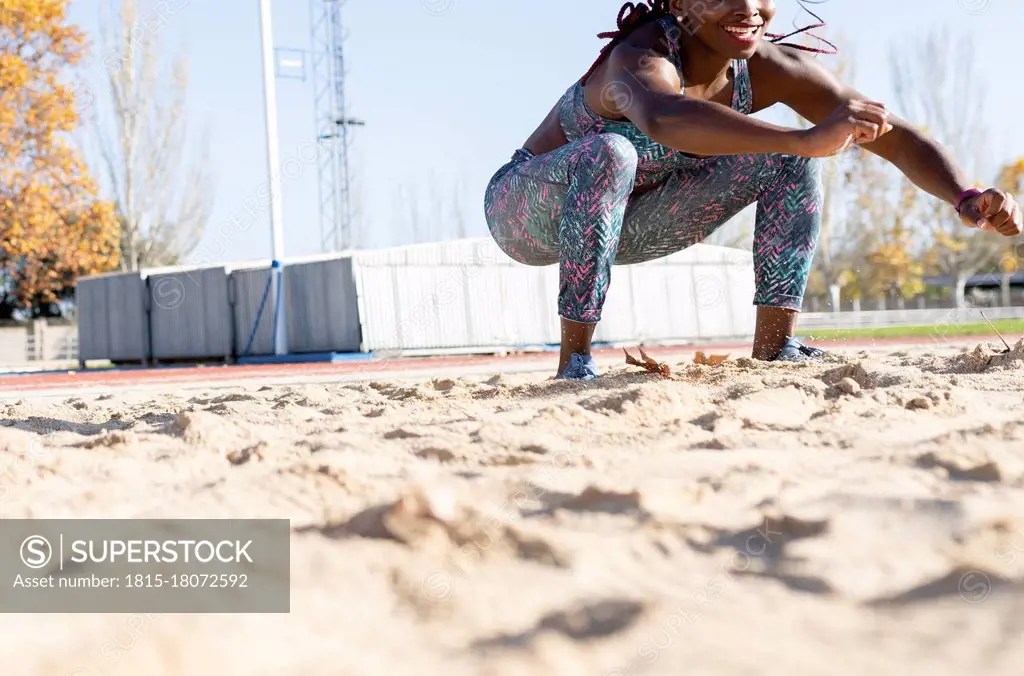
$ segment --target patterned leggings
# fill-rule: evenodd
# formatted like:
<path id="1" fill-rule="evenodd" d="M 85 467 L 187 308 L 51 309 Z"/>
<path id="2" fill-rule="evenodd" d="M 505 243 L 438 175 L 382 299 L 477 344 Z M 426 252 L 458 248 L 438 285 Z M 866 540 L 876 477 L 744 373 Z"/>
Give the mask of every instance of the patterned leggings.
<path id="1" fill-rule="evenodd" d="M 639 158 L 633 145 L 622 135 L 608 133 L 591 135 L 536 157 L 523 148 L 493 176 L 485 195 L 485 210 L 490 232 L 501 249 L 514 260 L 532 266 L 560 264 L 559 316 L 576 322 L 595 323 L 600 320 L 613 264 L 633 264 L 663 257 L 698 243 L 751 203 L 758 202 L 754 242 L 756 292 L 753 304 L 800 310 L 819 231 L 822 206 L 818 163 L 806 158 L 777 154 L 721 156 L 704 159 L 694 158 L 692 167 L 668 174 L 655 189 L 632 196 Z"/>

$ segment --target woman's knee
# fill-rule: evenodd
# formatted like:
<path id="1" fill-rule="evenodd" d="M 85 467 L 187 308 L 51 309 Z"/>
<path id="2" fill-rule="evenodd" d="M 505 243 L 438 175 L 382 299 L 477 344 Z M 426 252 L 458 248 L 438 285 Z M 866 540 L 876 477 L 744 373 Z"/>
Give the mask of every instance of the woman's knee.
<path id="1" fill-rule="evenodd" d="M 762 184 L 763 188 L 770 194 L 785 187 L 787 193 L 797 188 L 807 198 L 819 204 L 824 200 L 822 180 L 822 161 L 818 159 L 786 154 L 775 154 L 767 156 L 770 171 Z"/>
<path id="2" fill-rule="evenodd" d="M 809 184 L 819 184 L 821 180 L 822 160 L 818 158 L 811 158 L 794 155 L 783 155 L 783 171 L 791 182 L 799 182 Z"/>
<path id="3" fill-rule="evenodd" d="M 599 172 L 607 174 L 624 175 L 635 177 L 638 164 L 638 154 L 634 145 L 625 137 L 619 134 L 609 133 L 595 135 L 588 140 L 584 159 L 588 166 Z"/>

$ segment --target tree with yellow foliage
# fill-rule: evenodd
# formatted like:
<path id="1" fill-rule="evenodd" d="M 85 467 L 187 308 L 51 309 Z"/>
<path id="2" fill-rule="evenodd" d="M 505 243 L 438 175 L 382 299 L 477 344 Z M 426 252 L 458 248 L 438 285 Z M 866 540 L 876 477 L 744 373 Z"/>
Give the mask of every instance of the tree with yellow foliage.
<path id="1" fill-rule="evenodd" d="M 72 94 L 61 78 L 80 58 L 84 38 L 77 28 L 67 23 L 67 0 L 1 0 L 0 5 L 0 295 L 0 316 L 11 316 L 17 310 L 34 317 L 53 313 L 54 303 L 71 296 L 75 278 L 116 268 L 119 228 L 112 205 L 96 198 L 96 187 L 85 166 L 66 138 L 79 123 Z"/>
<path id="2" fill-rule="evenodd" d="M 1014 162 L 1010 163 L 1003 167 L 999 174 L 997 181 L 997 187 L 1018 196 L 1022 195 L 1022 191 L 1024 191 L 1024 157 Z"/>
<path id="3" fill-rule="evenodd" d="M 915 241 L 912 223 L 919 209 L 921 196 L 909 179 L 900 180 L 890 164 L 854 145 L 844 153 L 822 160 L 822 186 L 824 201 L 819 243 L 808 284 L 808 294 L 829 298 L 829 306 L 838 311 L 842 298 L 858 301 L 866 297 L 881 299 L 888 297 L 898 304 L 921 293 L 924 289 L 922 278 L 925 266 L 918 260 L 919 242 Z M 845 56 L 833 60 L 831 70 L 841 81 L 855 78 L 855 59 L 851 56 L 853 49 L 841 39 L 837 39 Z M 797 124 L 807 129 L 811 124 L 801 118 Z M 902 187 L 897 191 L 892 188 L 897 183 Z"/>
<path id="4" fill-rule="evenodd" d="M 878 297 L 885 292 L 878 292 L 884 285 L 874 282 L 875 276 L 873 253 L 883 238 L 883 234 L 894 217 L 889 192 L 892 177 L 888 166 L 879 158 L 859 148 L 852 148 L 846 154 L 849 158 L 842 173 L 842 199 L 838 200 L 842 210 L 842 236 L 834 238 L 841 246 L 834 256 L 835 266 L 839 271 L 835 281 L 841 288 L 842 297 L 852 299 L 858 302 L 866 297 Z"/>
<path id="5" fill-rule="evenodd" d="M 922 196 L 910 180 L 899 178 L 886 162 L 860 148 L 854 148 L 847 152 L 849 157 L 843 177 L 841 199 L 837 198 L 837 205 L 841 206 L 842 228 L 837 231 L 841 245 L 834 255 L 834 264 L 838 272 L 835 283 L 840 286 L 842 297 L 858 301 L 865 298 L 877 299 L 880 307 L 889 307 L 888 299 L 901 306 L 904 300 L 919 295 L 924 289 L 923 278 L 924 266 L 919 257 L 920 239 L 916 234 Z"/>
<path id="6" fill-rule="evenodd" d="M 1002 275 L 1001 286 L 1001 301 L 1004 306 L 1012 305 L 1010 283 L 1013 275 L 1024 269 L 1024 245 L 1009 243 L 1005 248 L 1001 257 L 999 267 Z M 995 186 L 1013 195 L 1019 200 L 1024 198 L 1024 157 L 1005 166 L 1001 169 Z"/>
<path id="7" fill-rule="evenodd" d="M 916 297 L 925 291 L 923 276 L 926 268 L 915 251 L 911 222 L 916 214 L 920 195 L 915 186 L 905 178 L 901 183 L 901 187 L 891 223 L 879 229 L 879 237 L 874 243 L 868 255 L 872 273 L 869 282 L 871 296 L 892 296 L 901 307 L 904 299 Z"/>
<path id="8" fill-rule="evenodd" d="M 890 54 L 896 99 L 906 119 L 917 119 L 936 140 L 953 149 L 965 164 L 966 173 L 980 178 L 994 169 L 988 164 L 991 156 L 990 132 L 985 120 L 986 110 L 970 97 L 961 94 L 968 87 L 983 88 L 978 69 L 974 66 L 975 46 L 968 39 L 953 40 L 949 31 L 935 31 L 914 39 L 899 43 Z M 959 216 L 940 200 L 927 200 L 921 210 L 921 224 L 931 235 L 931 244 L 925 258 L 932 272 L 951 279 L 954 301 L 958 307 L 966 306 L 965 289 L 967 280 L 974 274 L 995 269 L 1008 241 L 996 233 L 980 232 L 967 228 Z"/>

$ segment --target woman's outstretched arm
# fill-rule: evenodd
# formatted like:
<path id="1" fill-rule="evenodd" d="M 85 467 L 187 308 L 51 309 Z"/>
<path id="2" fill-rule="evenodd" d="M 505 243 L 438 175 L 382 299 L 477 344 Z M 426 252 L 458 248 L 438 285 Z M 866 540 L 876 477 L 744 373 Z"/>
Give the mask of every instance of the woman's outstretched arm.
<path id="1" fill-rule="evenodd" d="M 857 92 L 841 82 L 813 58 L 797 51 L 772 46 L 759 53 L 759 79 L 766 84 L 765 92 L 776 99 L 765 103 L 781 102 L 811 122 L 816 123 L 828 117 L 835 108 L 847 101 L 864 98 Z M 860 144 L 867 150 L 889 161 L 919 188 L 953 206 L 972 187 L 951 155 L 938 143 L 900 118 L 889 113 L 888 118 L 893 130 L 875 140 Z M 1021 235 L 1021 212 L 1012 196 L 993 188 L 965 200 L 960 211 L 965 224 L 997 231 L 1006 236 Z"/>
<path id="2" fill-rule="evenodd" d="M 604 77 L 597 83 L 601 92 L 601 104 L 611 112 L 626 117 L 654 141 L 683 152 L 701 155 L 729 155 L 759 153 L 787 153 L 810 157 L 829 156 L 852 142 L 867 142 L 885 134 L 884 110 L 878 105 L 864 101 L 849 101 L 833 107 L 815 128 L 806 130 L 782 127 L 750 117 L 723 105 L 686 97 L 680 93 L 680 82 L 674 66 L 666 58 L 653 56 L 650 50 L 621 44 L 611 55 L 606 65 Z"/>

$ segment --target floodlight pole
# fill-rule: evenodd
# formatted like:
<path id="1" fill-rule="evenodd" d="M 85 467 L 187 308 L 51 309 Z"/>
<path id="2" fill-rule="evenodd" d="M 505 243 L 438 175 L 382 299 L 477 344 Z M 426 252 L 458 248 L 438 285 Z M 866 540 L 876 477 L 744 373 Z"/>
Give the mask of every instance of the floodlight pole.
<path id="1" fill-rule="evenodd" d="M 283 300 L 284 292 L 284 281 L 282 263 L 284 252 L 280 182 L 275 70 L 272 24 L 271 0 L 260 0 L 260 9 L 263 59 L 263 88 L 267 142 L 267 151 L 269 178 L 269 191 L 272 243 L 271 294 L 274 305 L 274 355 L 288 355 L 286 320 L 286 304 Z"/>

